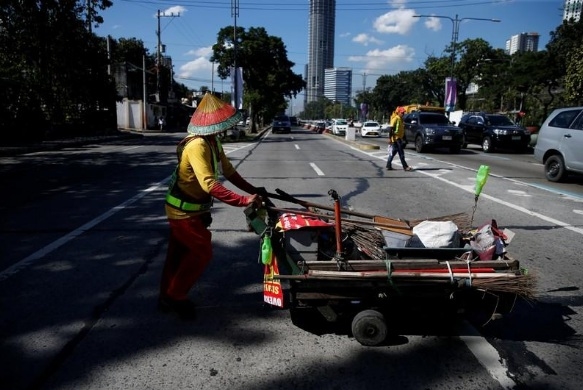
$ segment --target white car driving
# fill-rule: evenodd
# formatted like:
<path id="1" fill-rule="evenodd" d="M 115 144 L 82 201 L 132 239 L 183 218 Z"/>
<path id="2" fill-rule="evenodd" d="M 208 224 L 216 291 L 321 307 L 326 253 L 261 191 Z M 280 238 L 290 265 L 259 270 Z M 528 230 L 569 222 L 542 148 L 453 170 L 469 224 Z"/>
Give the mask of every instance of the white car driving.
<path id="1" fill-rule="evenodd" d="M 361 137 L 374 136 L 379 137 L 381 133 L 381 127 L 379 123 L 375 121 L 367 121 L 363 123 L 360 133 L 361 132 Z"/>
<path id="2" fill-rule="evenodd" d="M 333 135 L 345 135 L 348 127 L 348 123 L 347 120 L 343 119 L 334 119 L 331 126 Z"/>

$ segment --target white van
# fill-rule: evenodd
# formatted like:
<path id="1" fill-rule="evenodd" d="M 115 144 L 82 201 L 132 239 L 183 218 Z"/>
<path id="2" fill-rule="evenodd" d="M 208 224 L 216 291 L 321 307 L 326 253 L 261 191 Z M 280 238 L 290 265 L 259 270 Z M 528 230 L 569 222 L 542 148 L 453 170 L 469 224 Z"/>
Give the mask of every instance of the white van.
<path id="1" fill-rule="evenodd" d="M 536 145 L 534 151 L 534 156 L 537 161 L 544 164 L 544 170 L 547 180 L 554 182 L 558 182 L 566 178 L 568 172 L 583 173 L 583 107 L 569 107 L 554 110 L 544 122 L 540 129 Z"/>

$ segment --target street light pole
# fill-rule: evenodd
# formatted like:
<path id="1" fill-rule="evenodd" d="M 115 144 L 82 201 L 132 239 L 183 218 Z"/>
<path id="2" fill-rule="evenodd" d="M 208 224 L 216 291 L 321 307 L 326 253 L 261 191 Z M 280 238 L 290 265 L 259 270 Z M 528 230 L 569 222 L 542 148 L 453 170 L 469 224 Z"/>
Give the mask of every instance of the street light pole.
<path id="1" fill-rule="evenodd" d="M 439 15 L 413 15 L 413 17 L 420 18 L 438 18 L 449 19 L 452 23 L 452 36 L 451 40 L 452 50 L 451 60 L 450 75 L 451 80 L 455 79 L 454 78 L 454 68 L 456 60 L 456 50 L 457 42 L 459 35 L 459 30 L 460 22 L 464 20 L 473 20 L 495 22 L 501 22 L 501 19 L 483 18 L 467 17 L 459 18 L 456 13 L 455 18 L 449 16 Z"/>

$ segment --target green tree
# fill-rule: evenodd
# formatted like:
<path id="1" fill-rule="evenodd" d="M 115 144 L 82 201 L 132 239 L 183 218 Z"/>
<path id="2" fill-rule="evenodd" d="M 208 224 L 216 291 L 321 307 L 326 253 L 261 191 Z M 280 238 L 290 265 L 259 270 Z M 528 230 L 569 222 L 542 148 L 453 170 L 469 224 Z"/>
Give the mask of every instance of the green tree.
<path id="1" fill-rule="evenodd" d="M 247 30 L 237 26 L 236 33 L 237 42 L 233 42 L 235 37 L 233 25 L 221 29 L 217 35 L 217 41 L 213 46 L 213 54 L 209 60 L 218 64 L 217 71 L 220 78 L 224 79 L 230 76 L 230 71 L 234 63 L 243 69 L 244 93 L 244 105 L 249 108 L 253 125 L 252 132 L 256 131 L 255 124 L 258 117 L 270 118 L 283 111 L 287 108 L 288 100 L 297 96 L 300 91 L 305 88 L 305 82 L 300 75 L 293 73 L 292 68 L 295 64 L 287 59 L 287 50 L 281 38 L 268 35 L 266 29 L 259 27 L 251 27 Z"/>
<path id="2" fill-rule="evenodd" d="M 454 70 L 454 76 L 457 80 L 457 87 L 458 101 L 457 105 L 460 109 L 465 110 L 467 105 L 467 96 L 466 91 L 469 85 L 476 80 L 476 68 L 486 59 L 496 57 L 496 52 L 484 39 L 467 39 L 456 46 L 460 59 L 455 63 Z"/>
<path id="3" fill-rule="evenodd" d="M 532 52 L 516 53 L 513 57 L 511 69 L 512 69 L 512 86 L 520 93 L 524 95 L 524 104 L 522 108 L 527 114 L 527 120 L 534 124 L 540 125 L 543 119 L 548 115 L 551 106 L 557 97 L 557 91 L 562 82 L 563 74 L 558 73 L 555 61 L 547 50 L 546 51 Z"/>
<path id="4" fill-rule="evenodd" d="M 552 62 L 552 68 L 555 70 L 558 80 L 557 84 L 564 84 L 565 90 L 564 98 L 567 104 L 575 104 L 581 100 L 576 90 L 572 89 L 583 76 L 582 72 L 582 68 L 578 60 L 580 61 L 580 51 L 583 46 L 583 18 L 576 22 L 573 20 L 565 21 L 554 31 L 550 33 L 551 38 L 546 47 L 549 54 L 549 62 Z"/>
<path id="5" fill-rule="evenodd" d="M 568 64 L 565 77 L 565 94 L 568 101 L 574 104 L 579 105 L 583 104 L 583 48 L 580 47 L 573 50 L 568 57 Z"/>
<path id="6" fill-rule="evenodd" d="M 115 88 L 107 74 L 107 58 L 104 41 L 87 30 L 86 6 L 90 4 L 93 23 L 99 24 L 101 20 L 97 13 L 97 9 L 105 9 L 111 5 L 110 0 L 77 1 L 73 0 L 61 1 L 5 0 L 0 4 L 0 53 L 0 79 L 8 88 L 0 88 L 0 105 L 10 107 L 0 121 L 1 129 L 11 129 L 7 133 L 21 139 L 40 139 L 48 132 L 71 131 L 66 129 L 89 129 L 85 126 L 75 126 L 81 123 L 97 124 L 99 120 L 94 114 L 106 107 L 114 114 Z"/>
<path id="7" fill-rule="evenodd" d="M 324 97 L 320 97 L 317 101 L 308 102 L 305 108 L 304 106 L 304 114 L 306 119 L 310 119 L 314 120 L 321 119 L 325 119 L 327 114 L 328 108 L 326 108 L 332 104 L 330 100 Z"/>

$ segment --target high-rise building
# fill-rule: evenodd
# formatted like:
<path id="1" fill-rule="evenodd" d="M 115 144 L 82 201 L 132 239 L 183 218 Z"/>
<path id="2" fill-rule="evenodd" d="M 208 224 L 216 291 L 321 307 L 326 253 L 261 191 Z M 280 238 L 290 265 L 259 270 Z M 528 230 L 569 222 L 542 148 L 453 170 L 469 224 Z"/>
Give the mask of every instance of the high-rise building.
<path id="1" fill-rule="evenodd" d="M 324 86 L 324 96 L 333 102 L 339 102 L 348 107 L 351 103 L 352 77 L 352 68 L 341 67 L 339 68 L 329 68 L 325 69 Z"/>
<path id="2" fill-rule="evenodd" d="M 334 67 L 334 51 L 335 19 L 335 0 L 310 0 L 309 28 L 308 45 L 308 62 L 306 80 L 307 87 L 305 103 L 309 103 L 315 101 L 324 96 L 324 81 L 325 69 Z"/>
<path id="3" fill-rule="evenodd" d="M 530 51 L 534 52 L 538 51 L 539 34 L 534 32 L 528 33 L 523 33 L 512 36 L 509 40 L 506 41 L 506 52 L 511 55 L 517 52 L 523 52 Z"/>
<path id="4" fill-rule="evenodd" d="M 564 9 L 563 20 L 568 20 L 572 18 L 576 21 L 578 21 L 581 19 L 581 15 L 583 8 L 583 0 L 565 0 Z"/>

